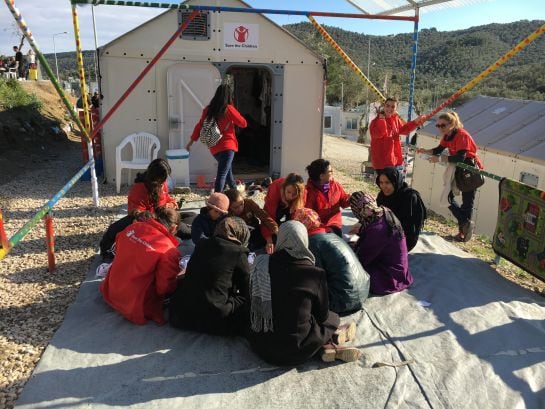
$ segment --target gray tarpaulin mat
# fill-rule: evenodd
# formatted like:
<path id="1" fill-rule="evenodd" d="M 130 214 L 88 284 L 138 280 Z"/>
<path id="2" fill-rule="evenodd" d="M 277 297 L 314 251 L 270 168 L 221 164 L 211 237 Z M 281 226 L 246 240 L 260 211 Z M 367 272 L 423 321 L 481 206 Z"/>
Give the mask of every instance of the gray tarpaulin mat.
<path id="1" fill-rule="evenodd" d="M 217 337 L 153 325 L 137 326 L 123 319 L 103 302 L 98 290 L 99 281 L 90 273 L 26 386 L 18 402 L 20 408 L 110 407 L 115 406 L 202 408 L 330 408 L 464 408 L 471 407 L 488 408 L 545 408 L 545 299 L 502 278 L 486 264 L 461 251 L 438 236 L 424 234 L 410 256 L 410 268 L 416 280 L 410 289 L 402 293 L 368 299 L 363 310 L 347 318 L 356 320 L 358 325 L 357 345 L 365 354 L 357 363 L 324 364 L 316 358 L 298 367 L 275 367 L 264 362 L 253 353 L 244 339 Z"/>

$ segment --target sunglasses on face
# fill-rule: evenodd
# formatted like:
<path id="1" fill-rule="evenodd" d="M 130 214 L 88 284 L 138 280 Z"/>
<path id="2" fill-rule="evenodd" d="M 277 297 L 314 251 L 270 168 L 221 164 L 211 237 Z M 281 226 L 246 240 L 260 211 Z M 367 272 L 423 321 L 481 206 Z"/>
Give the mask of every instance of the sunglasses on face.
<path id="1" fill-rule="evenodd" d="M 441 123 L 443 124 L 436 124 L 435 126 L 438 128 L 443 129 L 447 127 L 449 125 L 447 124 Z"/>

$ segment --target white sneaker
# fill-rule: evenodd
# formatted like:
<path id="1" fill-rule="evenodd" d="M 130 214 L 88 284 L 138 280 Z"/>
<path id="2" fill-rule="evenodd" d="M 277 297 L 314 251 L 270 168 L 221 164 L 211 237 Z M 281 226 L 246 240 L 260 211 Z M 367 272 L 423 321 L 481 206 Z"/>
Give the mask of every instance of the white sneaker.
<path id="1" fill-rule="evenodd" d="M 101 263 L 96 269 L 96 277 L 104 278 L 107 274 L 108 273 L 111 266 L 111 263 Z"/>

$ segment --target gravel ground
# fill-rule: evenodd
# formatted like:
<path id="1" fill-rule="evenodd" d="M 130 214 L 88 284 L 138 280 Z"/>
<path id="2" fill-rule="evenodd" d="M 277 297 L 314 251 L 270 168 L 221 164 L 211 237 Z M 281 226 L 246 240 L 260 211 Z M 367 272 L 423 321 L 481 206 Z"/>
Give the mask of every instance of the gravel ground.
<path id="1" fill-rule="evenodd" d="M 43 222 L 39 223 L 10 253 L 0 264 L 0 408 L 11 408 L 54 333 L 61 324 L 67 307 L 72 303 L 98 248 L 98 244 L 105 229 L 115 218 L 126 201 L 127 187 L 123 187 L 120 195 L 116 195 L 114 184 L 100 185 L 101 207 L 93 208 L 90 182 L 79 182 L 54 208 L 55 239 L 57 269 L 54 273 L 47 272 L 47 260 Z M 39 164 L 41 169 L 23 174 L 1 186 L 0 206 L 3 210 L 8 238 L 37 212 L 81 166 L 79 145 L 73 143 L 60 155 L 62 161 L 57 158 Z M 363 183 L 361 176 L 361 162 L 367 159 L 367 150 L 364 146 L 336 137 L 325 137 L 324 156 L 330 160 L 336 172 L 335 176 L 349 192 L 364 189 L 377 192 L 375 184 Z M 532 277 L 507 269 L 507 274 L 499 269 L 500 273 L 526 287 L 545 294 L 545 285 Z M 444 236 L 453 228 L 437 217 L 431 217 L 425 228 Z M 209 194 L 208 190 L 194 190 L 192 194 L 182 196 L 187 200 L 198 200 Z M 486 247 L 486 242 L 473 239 L 473 246 Z M 469 252 L 474 248 L 464 245 Z M 255 197 L 263 198 L 261 193 Z"/>

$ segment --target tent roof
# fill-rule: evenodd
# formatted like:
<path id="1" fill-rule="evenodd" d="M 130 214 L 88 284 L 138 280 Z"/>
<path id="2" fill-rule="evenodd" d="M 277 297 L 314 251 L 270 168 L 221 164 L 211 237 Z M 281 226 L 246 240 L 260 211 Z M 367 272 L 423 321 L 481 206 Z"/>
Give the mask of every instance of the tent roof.
<path id="1" fill-rule="evenodd" d="M 545 102 L 539 101 L 517 100 L 503 98 L 479 96 L 474 98 L 457 108 L 456 111 L 464 124 L 464 128 L 468 130 L 480 148 L 487 150 L 493 150 L 499 153 L 536 162 L 545 163 L 545 111 Z M 427 133 L 436 134 L 435 121 L 431 121 L 422 130 Z"/>
<path id="2" fill-rule="evenodd" d="M 345 0 L 366 14 L 392 15 L 407 16 L 414 15 L 415 8 L 418 8 L 420 13 L 432 12 L 444 9 L 451 8 L 469 6 L 491 0 Z"/>

